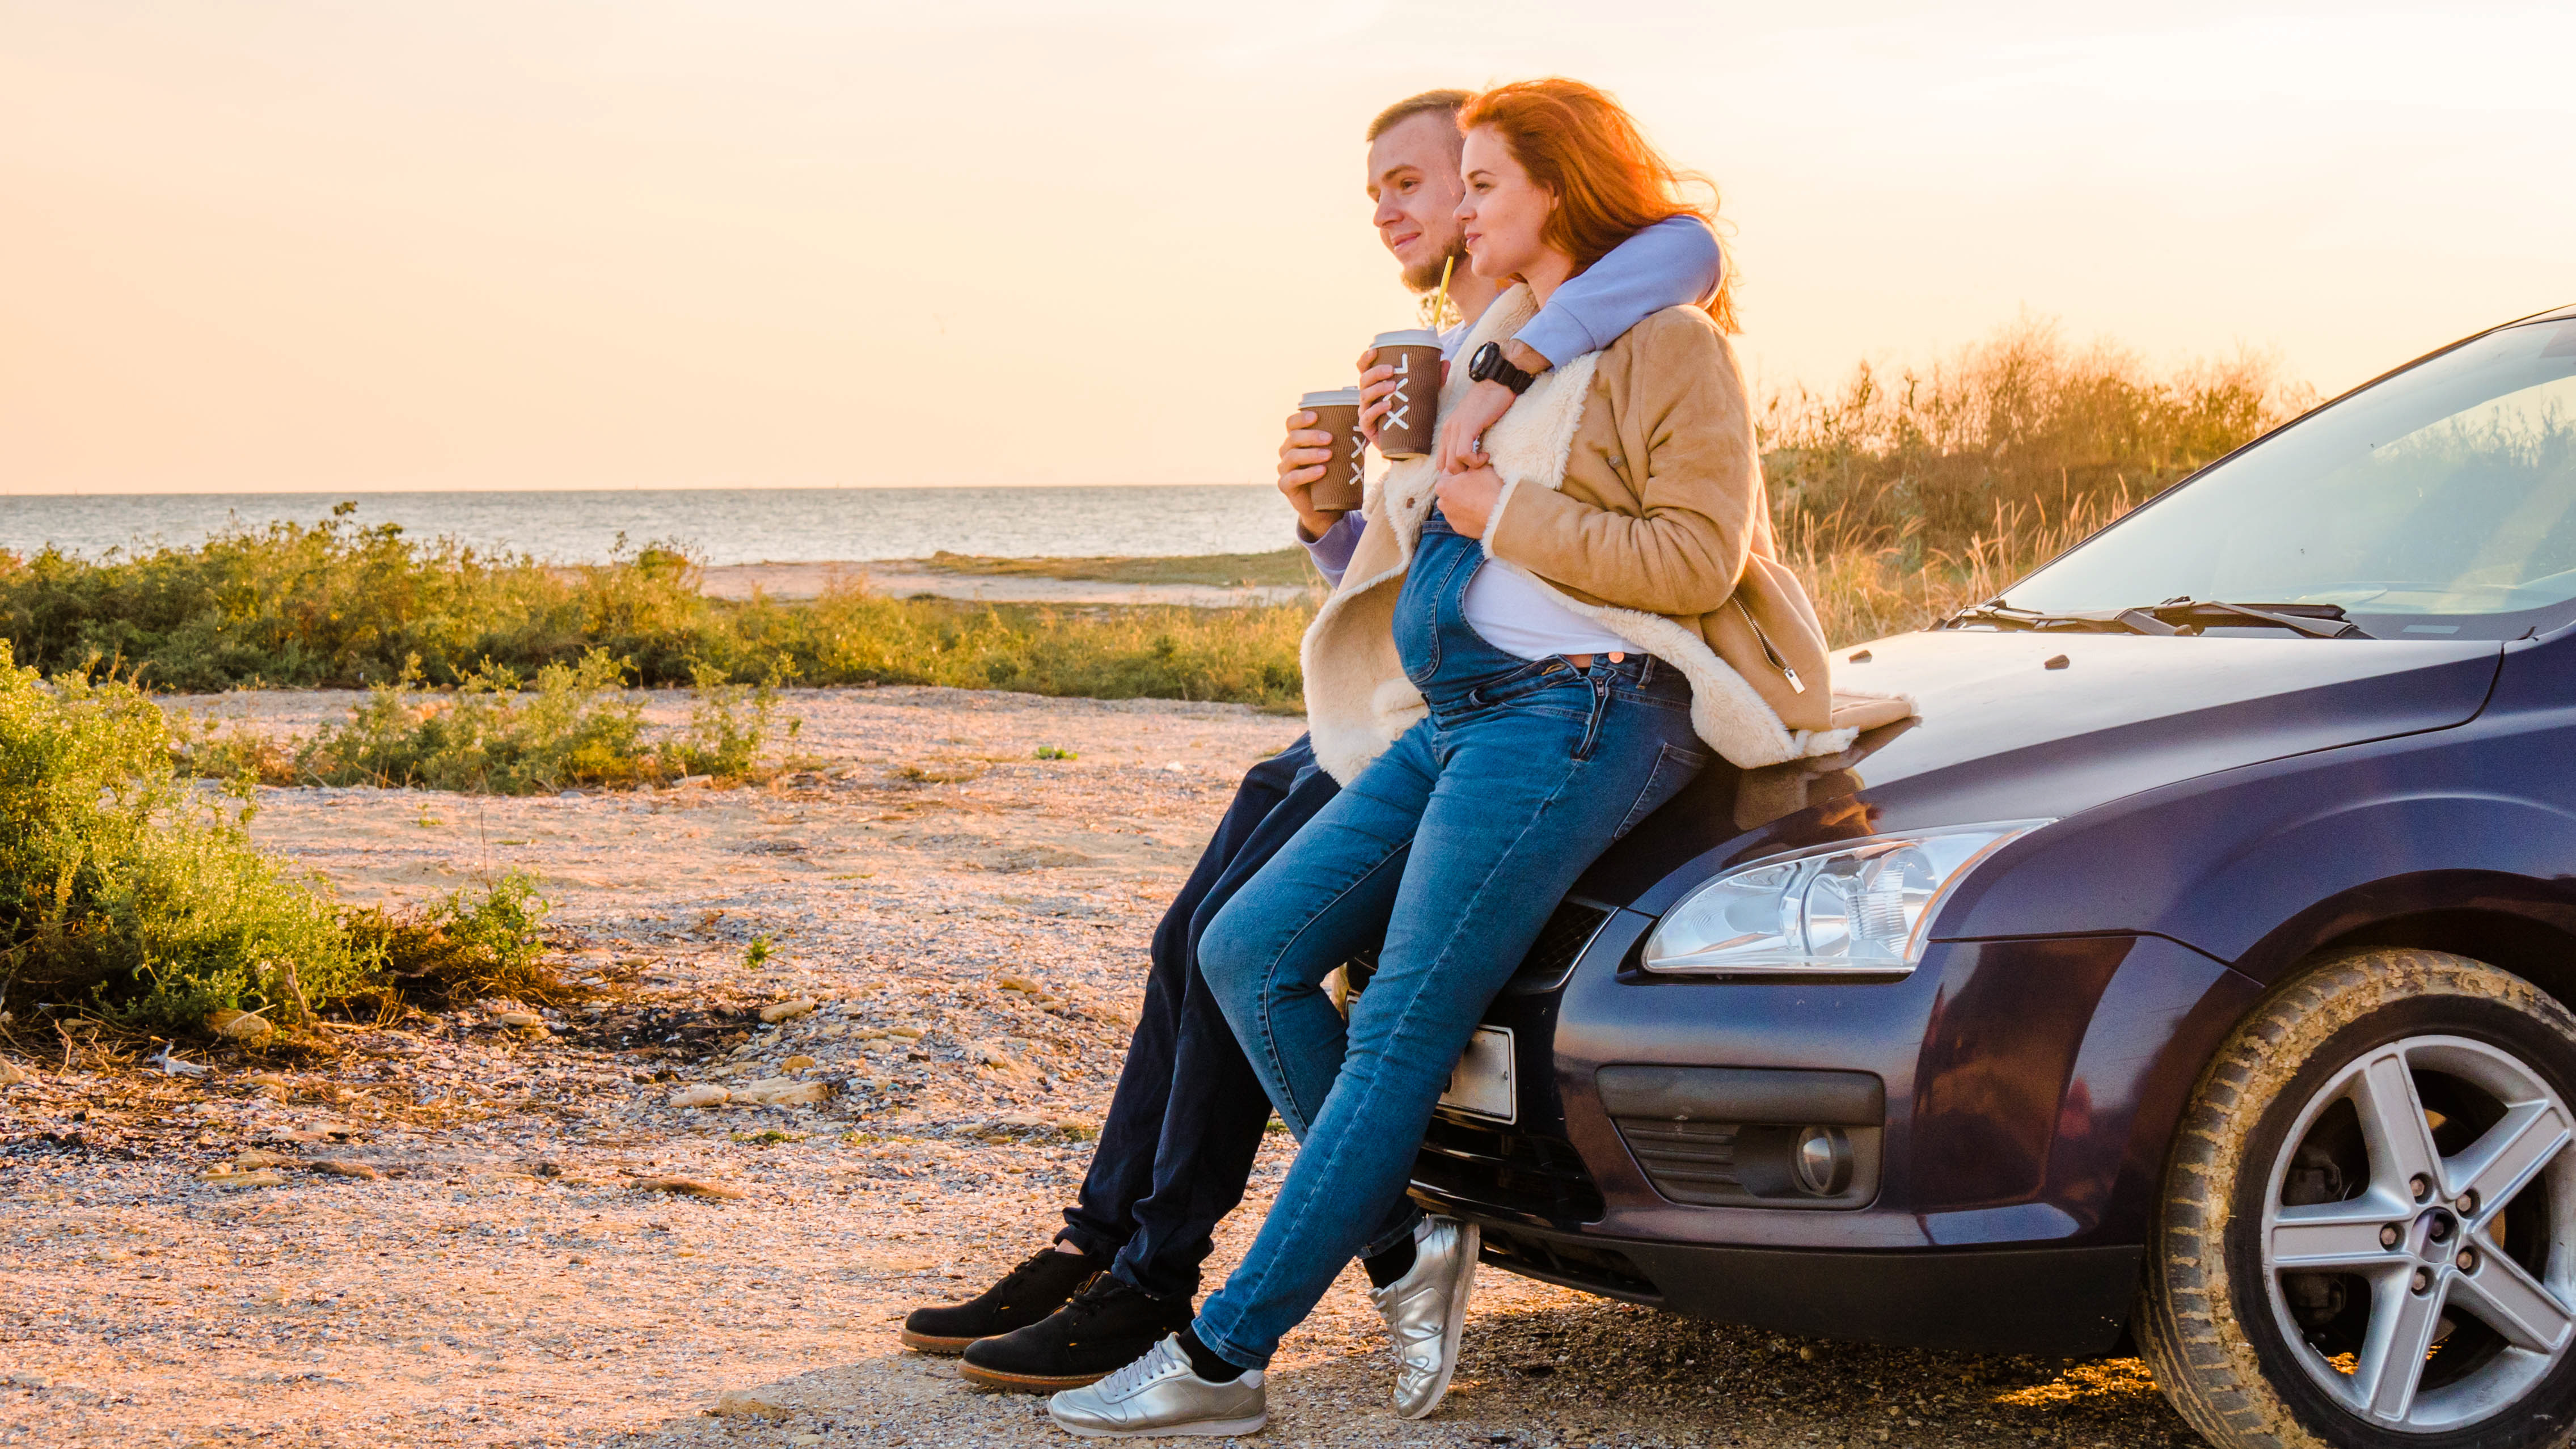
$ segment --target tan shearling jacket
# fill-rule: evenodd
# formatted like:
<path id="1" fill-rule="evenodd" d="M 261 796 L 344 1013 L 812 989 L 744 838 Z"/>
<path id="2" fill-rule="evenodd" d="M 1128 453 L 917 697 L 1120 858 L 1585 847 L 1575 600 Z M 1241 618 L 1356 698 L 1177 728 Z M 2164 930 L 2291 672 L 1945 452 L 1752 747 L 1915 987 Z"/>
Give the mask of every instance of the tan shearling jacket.
<path id="1" fill-rule="evenodd" d="M 1609 347 L 1544 373 L 1485 438 L 1504 490 L 1483 537 L 1490 566 L 1510 567 L 1537 581 L 1563 604 L 1682 671 L 1692 684 L 1694 729 L 1722 758 L 1748 768 L 1843 751 L 1860 729 L 1908 717 L 1913 705 L 1900 697 L 1832 695 L 1821 626 L 1796 577 L 1776 559 L 1748 397 L 1731 346 L 1704 310 L 1679 306 L 1647 318 Z M 1302 649 L 1310 730 L 1321 767 L 1345 784 L 1424 711 L 1392 645 L 1393 608 L 1437 479 L 1430 461 L 1398 463 L 1370 486 L 1364 531 L 1340 585 L 1310 626 Z M 1537 310 L 1526 287 L 1515 287 L 1491 306 L 1458 353 L 1513 335 Z M 1444 416 L 1469 385 L 1459 367 L 1441 395 Z"/>

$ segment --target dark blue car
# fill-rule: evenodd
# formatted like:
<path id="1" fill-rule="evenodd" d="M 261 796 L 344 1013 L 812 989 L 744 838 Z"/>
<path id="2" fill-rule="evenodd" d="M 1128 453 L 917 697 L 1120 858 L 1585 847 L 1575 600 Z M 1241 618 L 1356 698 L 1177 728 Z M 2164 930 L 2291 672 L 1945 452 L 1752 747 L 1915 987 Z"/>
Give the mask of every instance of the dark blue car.
<path id="1" fill-rule="evenodd" d="M 1837 680 L 1916 697 L 1920 719 L 1872 733 L 1841 758 L 1708 776 L 1601 860 L 1566 901 L 1462 1063 L 1416 1169 L 1420 1199 L 1481 1224 L 1490 1264 L 1639 1304 L 1800 1333 L 1986 1351 L 2098 1355 L 2134 1341 L 2189 1421 L 2220 1445 L 2542 1446 L 2566 1439 L 2576 1411 L 2576 665 L 2576 308 L 2490 330 L 2370 383 L 2214 464 L 1984 604 L 1930 629 L 1838 654 Z"/>

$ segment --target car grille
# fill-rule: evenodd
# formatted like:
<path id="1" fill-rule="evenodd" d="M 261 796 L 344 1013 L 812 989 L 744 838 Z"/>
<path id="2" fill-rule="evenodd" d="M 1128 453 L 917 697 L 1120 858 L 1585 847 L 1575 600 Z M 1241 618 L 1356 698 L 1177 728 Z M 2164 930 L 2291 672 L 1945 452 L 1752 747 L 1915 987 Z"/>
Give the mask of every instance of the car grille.
<path id="1" fill-rule="evenodd" d="M 1614 1119 L 1618 1131 L 1657 1191 L 1674 1202 L 1699 1205 L 1741 1202 L 1746 1195 L 1734 1161 L 1739 1124 L 1623 1117 Z"/>
<path id="2" fill-rule="evenodd" d="M 1586 948 L 1610 916 L 1608 911 L 1566 900 L 1560 903 L 1542 928 L 1538 938 L 1505 988 L 1509 993 L 1547 992 L 1561 986 Z"/>
<path id="3" fill-rule="evenodd" d="M 1516 1232 L 1507 1227 L 1487 1226 L 1483 1229 L 1482 1260 L 1529 1276 L 1619 1298 L 1660 1303 L 1661 1291 L 1626 1255 L 1614 1249 L 1581 1242 L 1566 1242 Z"/>
<path id="4" fill-rule="evenodd" d="M 1455 1198 L 1496 1209 L 1526 1214 L 1551 1222 L 1574 1224 L 1597 1220 L 1604 1212 L 1604 1200 L 1575 1150 L 1567 1143 L 1512 1130 L 1464 1123 L 1436 1116 L 1427 1130 L 1413 1169 L 1414 1181 Z"/>

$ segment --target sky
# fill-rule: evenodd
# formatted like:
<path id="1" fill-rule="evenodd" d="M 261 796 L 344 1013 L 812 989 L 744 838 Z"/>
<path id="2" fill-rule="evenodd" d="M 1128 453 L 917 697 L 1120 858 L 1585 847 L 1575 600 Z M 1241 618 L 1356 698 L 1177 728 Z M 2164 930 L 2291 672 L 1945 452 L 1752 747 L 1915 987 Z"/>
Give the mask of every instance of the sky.
<path id="1" fill-rule="evenodd" d="M 1743 349 L 1762 388 L 1833 384 L 1858 362 L 1923 363 L 2028 315 L 2123 344 L 2158 366 L 2253 349 L 2329 394 L 2467 332 L 2576 298 L 2576 6 L 1997 3 L 1815 4 L 1082 0 L 0 0 L 0 493 L 1261 482 L 1270 476 L 1281 420 L 1301 391 L 1346 384 L 1358 348 L 1416 314 L 1367 222 L 1361 130 L 1384 103 L 1419 90 L 1566 73 L 1612 90 L 1674 159 L 1718 181 L 1742 283 Z"/>

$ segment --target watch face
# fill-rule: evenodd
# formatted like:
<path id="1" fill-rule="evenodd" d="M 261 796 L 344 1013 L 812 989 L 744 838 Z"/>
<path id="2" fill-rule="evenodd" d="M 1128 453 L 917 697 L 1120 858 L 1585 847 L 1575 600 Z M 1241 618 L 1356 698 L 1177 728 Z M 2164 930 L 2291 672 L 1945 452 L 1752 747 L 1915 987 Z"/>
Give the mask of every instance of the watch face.
<path id="1" fill-rule="evenodd" d="M 1498 344 L 1488 341 L 1479 348 L 1471 360 L 1469 373 L 1471 380 L 1478 381 L 1490 380 L 1496 375 L 1495 364 L 1501 361 L 1501 351 Z"/>

